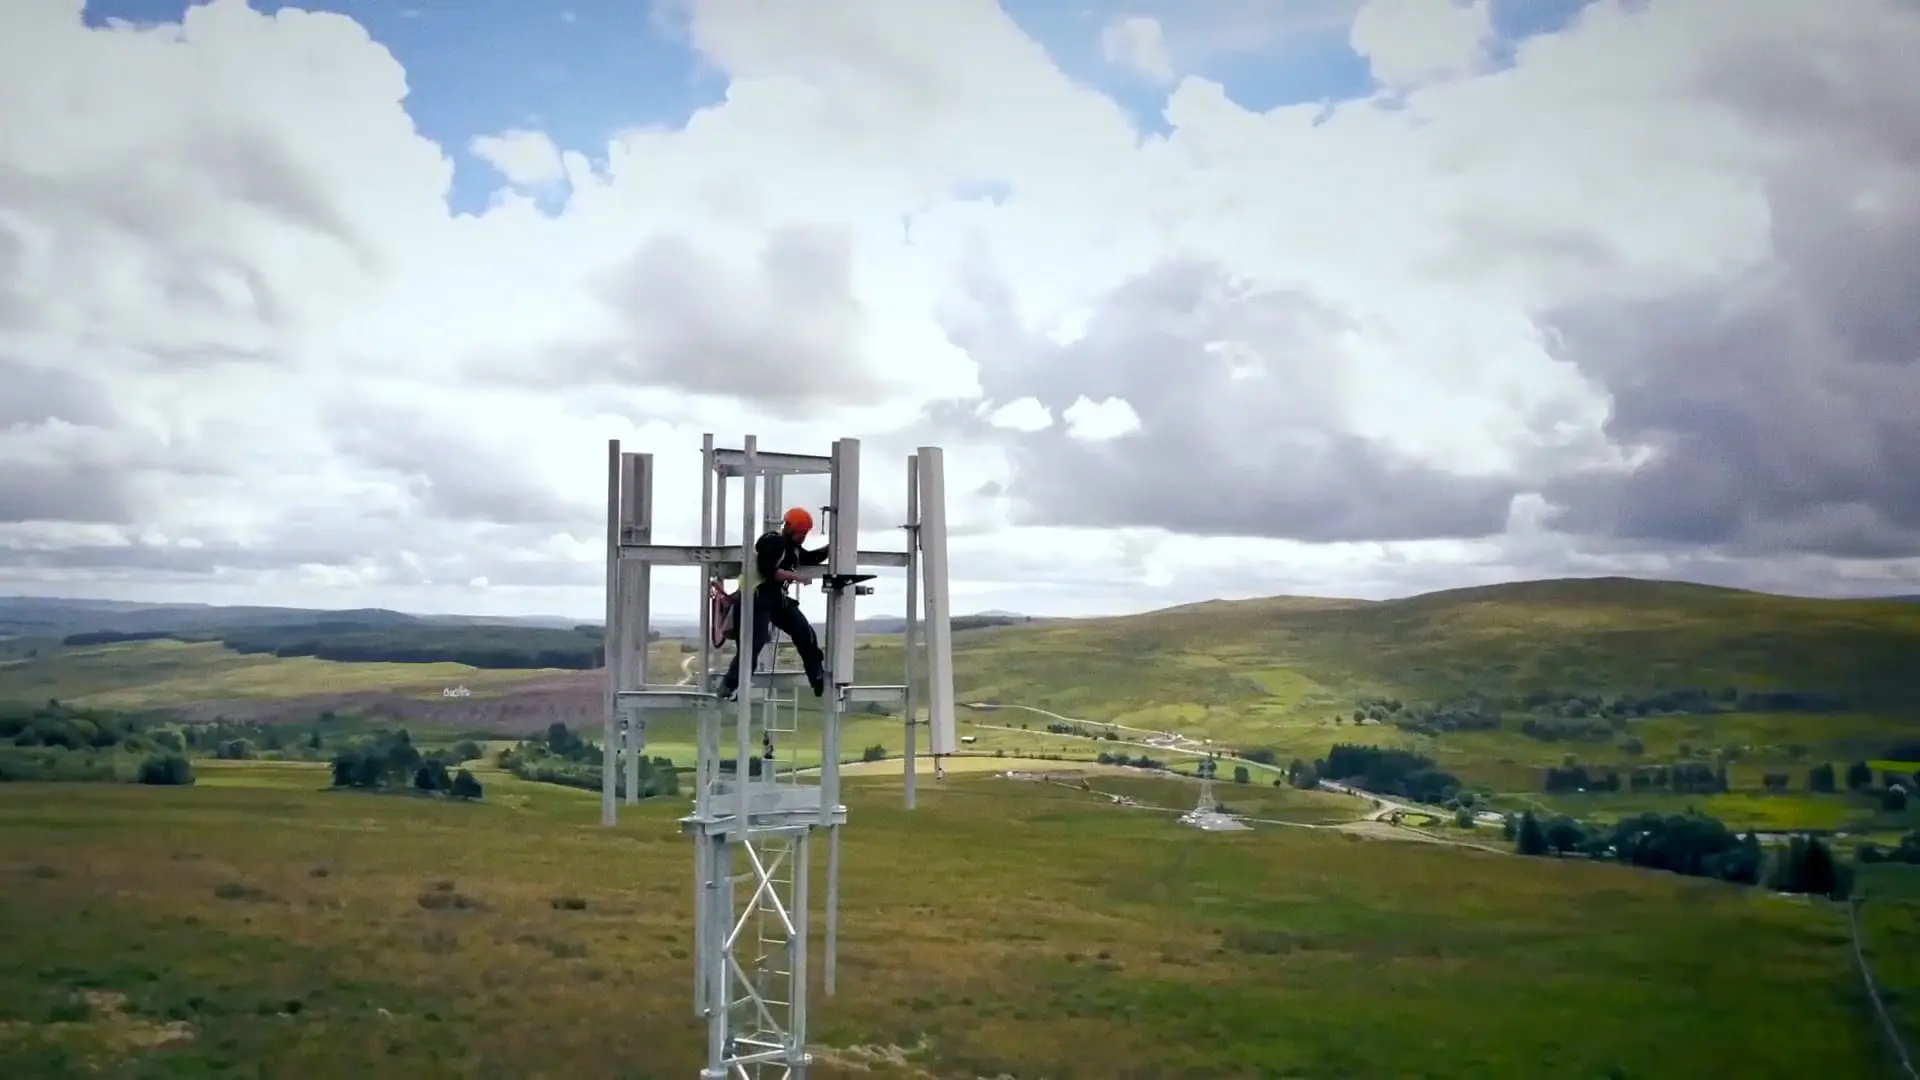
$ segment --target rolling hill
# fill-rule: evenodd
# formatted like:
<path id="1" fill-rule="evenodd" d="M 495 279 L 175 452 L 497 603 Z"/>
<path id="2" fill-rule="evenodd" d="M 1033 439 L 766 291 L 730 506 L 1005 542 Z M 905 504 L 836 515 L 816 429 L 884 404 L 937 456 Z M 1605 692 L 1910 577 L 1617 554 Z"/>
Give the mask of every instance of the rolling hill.
<path id="1" fill-rule="evenodd" d="M 1369 740 L 1409 742 L 1495 760 L 1554 762 L 1569 752 L 1614 754 L 1636 739 L 1652 754 L 1730 742 L 1789 754 L 1794 746 L 1873 750 L 1920 730 L 1920 606 L 1891 600 L 1804 599 L 1687 584 L 1614 578 L 1529 582 L 1441 592 L 1383 602 L 1294 597 L 1205 602 L 1119 618 L 1034 620 L 997 612 L 955 632 L 956 683 L 963 701 L 1018 703 L 1090 720 L 1194 734 L 1225 743 L 1318 754 L 1334 739 L 1351 737 L 1354 713 L 1366 720 Z M 0 698 L 95 700 L 104 705 L 193 706 L 200 714 L 243 700 L 254 714 L 359 704 L 432 699 L 436 714 L 472 709 L 584 721 L 597 715 L 600 679 L 597 671 L 485 670 L 459 664 L 331 663 L 325 653 L 241 655 L 216 643 L 135 642 L 90 649 L 46 645 L 0 659 Z M 572 638 L 587 630 L 460 626 L 388 612 L 397 633 L 449 640 L 467 635 Z M 863 681 L 897 682 L 902 661 L 899 637 L 874 633 L 858 649 Z M 236 639 L 275 639 L 314 623 L 315 613 L 300 612 L 301 622 L 224 631 Z M 678 647 L 663 641 L 655 670 L 678 666 Z M 224 609 L 199 609 L 206 624 L 249 617 Z M 445 686 L 469 687 L 472 699 L 446 700 Z M 277 609 L 251 609 L 270 621 L 286 617 Z"/>
<path id="2" fill-rule="evenodd" d="M 1785 757 L 1815 748 L 1864 753 L 1920 732 L 1920 607 L 1892 601 L 1803 599 L 1685 584 L 1624 579 L 1581 579 L 1454 590 L 1383 602 L 1287 597 L 1195 604 L 1138 615 L 967 631 L 955 635 L 956 684 L 963 700 L 1025 704 L 1080 718 L 1191 734 L 1241 746 L 1268 746 L 1311 757 L 1337 739 L 1353 737 L 1352 717 L 1363 716 L 1370 741 L 1410 744 L 1487 759 L 1545 764 L 1571 753 L 1623 757 L 1636 739 L 1648 755 L 1731 744 Z M 862 664 L 898 671 L 898 640 L 876 639 L 861 646 Z"/>
<path id="3" fill-rule="evenodd" d="M 1146 718 L 1171 712 L 1192 723 L 1217 710 L 1286 716 L 1348 707 L 1365 696 L 1437 702 L 1476 695 L 1502 700 L 1537 692 L 1606 695 L 1733 687 L 1743 692 L 1801 692 L 1835 697 L 1867 709 L 1920 710 L 1920 610 L 1897 602 L 1804 599 L 1684 584 L 1621 579 L 1534 582 L 1441 592 L 1388 602 L 1279 598 L 1191 605 L 1133 616 L 981 630 L 955 636 L 958 676 L 968 693 L 1050 707 Z"/>

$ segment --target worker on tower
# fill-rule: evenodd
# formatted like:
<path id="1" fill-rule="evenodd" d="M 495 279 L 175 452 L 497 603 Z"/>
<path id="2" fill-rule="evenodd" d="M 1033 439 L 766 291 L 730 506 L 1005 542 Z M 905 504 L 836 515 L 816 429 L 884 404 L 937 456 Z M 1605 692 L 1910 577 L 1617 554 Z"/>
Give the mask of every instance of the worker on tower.
<path id="1" fill-rule="evenodd" d="M 721 686 L 721 695 L 731 699 L 740 681 L 741 653 L 756 659 L 776 627 L 793 642 L 815 697 L 823 695 L 825 687 L 824 657 L 816 635 L 797 600 L 787 594 L 787 586 L 802 581 L 798 567 L 823 565 L 829 556 L 827 546 L 809 551 L 803 546 L 814 525 L 811 513 L 802 507 L 789 508 L 779 529 L 765 533 L 755 542 L 755 557 L 740 577 L 740 590 L 752 589 L 751 647 L 737 650 Z M 733 632 L 737 642 L 739 629 L 736 622 Z"/>

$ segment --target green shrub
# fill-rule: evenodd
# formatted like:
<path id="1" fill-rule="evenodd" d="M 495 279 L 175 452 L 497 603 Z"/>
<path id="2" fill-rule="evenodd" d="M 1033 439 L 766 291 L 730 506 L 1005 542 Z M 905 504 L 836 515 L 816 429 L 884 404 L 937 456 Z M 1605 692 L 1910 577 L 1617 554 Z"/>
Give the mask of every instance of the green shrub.
<path id="1" fill-rule="evenodd" d="M 180 753 L 162 753 L 148 756 L 140 764 L 137 776 L 138 783 L 155 786 L 192 786 L 196 781 L 190 761 Z"/>
<path id="2" fill-rule="evenodd" d="M 483 788 L 480 782 L 467 769 L 461 769 L 452 777 L 451 794 L 456 798 L 467 800 L 474 800 L 483 798 Z"/>

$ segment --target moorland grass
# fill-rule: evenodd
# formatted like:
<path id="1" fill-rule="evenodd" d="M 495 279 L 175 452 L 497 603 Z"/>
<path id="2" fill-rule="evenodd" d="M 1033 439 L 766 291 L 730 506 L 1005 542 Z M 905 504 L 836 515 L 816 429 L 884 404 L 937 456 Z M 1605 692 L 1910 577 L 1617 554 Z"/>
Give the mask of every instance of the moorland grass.
<path id="1" fill-rule="evenodd" d="M 850 782 L 841 996 L 816 1003 L 817 1077 L 912 1077 L 1418 1077 L 1496 1080 L 1559 1076 L 1693 1079 L 1712 1075 L 1873 1075 L 1884 1063 L 1852 980 L 1844 921 L 1829 905 L 1617 866 L 1368 841 L 1328 831 L 1275 828 L 1208 836 L 1075 790 L 978 776 L 922 784 L 920 811 L 900 811 L 898 782 Z M 0 1075 L 251 1075 L 393 1077 L 681 1077 L 695 1074 L 702 1041 L 689 1004 L 689 848 L 673 826 L 681 800 L 639 806 L 614 830 L 596 826 L 596 796 L 487 773 L 483 804 L 326 791 L 323 768 L 209 764 L 195 789 L 17 784 L 0 790 Z"/>
<path id="2" fill-rule="evenodd" d="M 1861 866 L 1856 889 L 1863 899 L 1859 914 L 1860 932 L 1871 970 L 1896 1029 L 1910 1056 L 1920 1050 L 1920 867 L 1897 864 Z"/>
<path id="3" fill-rule="evenodd" d="M 0 663 L 0 700 L 43 701 L 50 699 L 108 709 L 143 709 L 222 700 L 278 700 L 367 692 L 436 699 L 449 687 L 465 687 L 474 697 L 486 697 L 526 685 L 580 673 L 556 669 L 482 669 L 455 663 L 334 662 L 312 658 L 236 653 L 215 642 L 158 640 L 72 647 L 47 644 L 32 658 Z M 655 670 L 677 677 L 683 652 L 677 642 L 657 642 L 651 655 Z"/>

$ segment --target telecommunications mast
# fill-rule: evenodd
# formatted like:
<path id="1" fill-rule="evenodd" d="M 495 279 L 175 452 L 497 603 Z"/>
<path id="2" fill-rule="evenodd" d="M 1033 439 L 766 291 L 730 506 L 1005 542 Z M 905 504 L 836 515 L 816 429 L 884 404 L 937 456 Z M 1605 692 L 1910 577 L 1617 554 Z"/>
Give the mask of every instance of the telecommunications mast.
<path id="1" fill-rule="evenodd" d="M 908 459 L 907 551 L 859 551 L 860 459 L 858 439 L 838 439 L 827 456 L 762 452 L 751 435 L 736 449 L 717 449 L 710 434 L 703 439 L 701 543 L 683 547 L 652 542 L 652 454 L 622 452 L 616 439 L 609 444 L 606 662 L 602 821 L 617 823 L 619 791 L 635 803 L 648 712 L 690 708 L 699 717 L 693 812 L 680 823 L 696 845 L 694 1007 L 709 1023 L 704 1079 L 801 1077 L 806 1069 L 813 835 L 824 830 L 827 838 L 822 986 L 830 997 L 835 990 L 840 834 L 848 813 L 840 801 L 841 721 L 851 705 L 899 703 L 905 723 L 905 800 L 909 809 L 915 802 L 917 727 L 926 725 L 937 778 L 956 747 L 942 450 L 924 446 Z M 722 701 L 716 693 L 726 667 L 716 662 L 710 599 L 714 586 L 741 575 L 758 536 L 780 519 L 784 476 L 825 475 L 831 492 L 824 513 L 829 552 L 826 566 L 799 569 L 826 589 L 826 692 L 819 701 L 817 769 L 800 766 L 804 673 L 780 669 L 778 641 L 768 643 L 775 663 L 744 669 L 735 701 Z M 695 678 L 684 684 L 659 684 L 648 679 L 651 569 L 656 566 L 700 566 L 700 637 Z M 877 567 L 908 571 L 903 681 L 897 685 L 855 682 L 856 596 L 869 595 Z M 750 644 L 754 595 L 743 589 L 733 621 Z M 926 720 L 920 721 L 918 657 L 924 631 Z M 728 502 L 737 489 L 739 534 L 728 539 Z"/>

